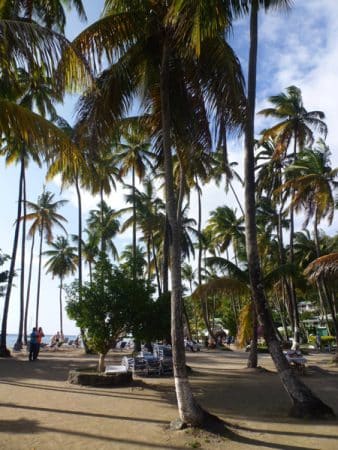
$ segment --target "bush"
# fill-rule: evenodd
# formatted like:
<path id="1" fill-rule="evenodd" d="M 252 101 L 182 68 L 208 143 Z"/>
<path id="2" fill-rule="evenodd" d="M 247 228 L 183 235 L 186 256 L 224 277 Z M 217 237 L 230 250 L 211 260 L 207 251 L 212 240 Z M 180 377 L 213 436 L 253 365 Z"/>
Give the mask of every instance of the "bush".
<path id="1" fill-rule="evenodd" d="M 335 342 L 335 337 L 333 336 L 322 336 L 321 339 L 322 346 L 323 345 L 331 344 Z"/>

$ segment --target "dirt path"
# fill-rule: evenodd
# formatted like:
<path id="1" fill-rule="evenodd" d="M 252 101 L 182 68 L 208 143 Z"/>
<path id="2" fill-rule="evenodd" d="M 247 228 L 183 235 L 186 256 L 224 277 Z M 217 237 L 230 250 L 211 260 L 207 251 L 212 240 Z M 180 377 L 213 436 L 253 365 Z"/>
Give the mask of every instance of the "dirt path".
<path id="1" fill-rule="evenodd" d="M 187 354 L 188 363 L 193 369 L 191 381 L 196 397 L 202 406 L 226 421 L 229 427 L 229 438 L 219 437 L 191 430 L 170 432 L 167 424 L 177 416 L 177 410 L 172 378 L 149 378 L 140 380 L 134 386 L 109 389 L 74 386 L 67 382 L 68 371 L 73 367 L 87 366 L 96 362 L 95 356 L 84 356 L 79 350 L 59 350 L 55 352 L 41 352 L 39 361 L 29 363 L 23 353 L 10 359 L 0 359 L 0 449 L 8 450 L 111 449 L 131 450 L 146 449 L 176 449 L 199 448 L 208 450 L 233 449 L 280 449 L 284 450 L 307 449 L 338 450 L 338 421 L 308 422 L 290 419 L 287 414 L 290 403 L 273 368 L 270 357 L 266 355 L 260 357 L 260 365 L 269 370 L 264 373 L 244 370 L 247 354 L 240 352 L 205 351 Z M 329 365 L 329 355 L 319 354 L 308 356 L 309 369 L 303 379 L 314 391 L 338 413 L 338 371 Z M 121 360 L 123 352 L 109 354 L 108 362 L 116 363 Z"/>

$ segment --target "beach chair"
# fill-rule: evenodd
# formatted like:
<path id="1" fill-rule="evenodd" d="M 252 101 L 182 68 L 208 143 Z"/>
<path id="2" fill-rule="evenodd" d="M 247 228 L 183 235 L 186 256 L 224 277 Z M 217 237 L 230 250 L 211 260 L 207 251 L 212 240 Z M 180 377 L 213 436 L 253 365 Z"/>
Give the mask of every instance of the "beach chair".
<path id="1" fill-rule="evenodd" d="M 161 363 L 160 359 L 152 354 L 145 356 L 144 358 L 146 362 L 147 366 L 147 375 L 156 374 L 156 375 L 160 375 L 161 373 Z"/>
<path id="2" fill-rule="evenodd" d="M 160 368 L 161 374 L 166 375 L 172 375 L 173 371 L 172 350 L 170 346 L 162 345 L 155 345 L 154 348 L 154 355 L 157 356 L 160 361 Z"/>
<path id="3" fill-rule="evenodd" d="M 137 357 L 133 358 L 133 363 L 132 370 L 133 374 L 135 374 L 139 376 L 144 376 L 148 375 L 148 367 L 146 359 L 142 356 L 135 356 Z"/>
<path id="4" fill-rule="evenodd" d="M 291 367 L 295 369 L 300 375 L 304 375 L 305 373 L 306 365 L 307 361 L 306 359 L 299 350 L 289 350 L 285 352 L 284 351 L 285 356 Z"/>

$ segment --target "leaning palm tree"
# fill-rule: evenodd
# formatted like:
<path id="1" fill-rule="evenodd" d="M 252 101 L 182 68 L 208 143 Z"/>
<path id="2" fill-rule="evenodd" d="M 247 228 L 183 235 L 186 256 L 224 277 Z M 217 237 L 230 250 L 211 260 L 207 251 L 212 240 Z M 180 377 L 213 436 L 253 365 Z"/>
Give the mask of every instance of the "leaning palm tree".
<path id="1" fill-rule="evenodd" d="M 70 246 L 67 238 L 59 235 L 54 242 L 50 242 L 49 244 L 52 249 L 42 253 L 49 257 L 45 265 L 47 269 L 46 273 L 51 273 L 54 279 L 55 276 L 59 277 L 60 282 L 59 291 L 60 323 L 60 331 L 63 335 L 62 302 L 63 279 L 70 274 L 74 274 L 77 268 L 77 260 L 76 247 Z"/>
<path id="2" fill-rule="evenodd" d="M 38 326 L 40 292 L 41 278 L 42 250 L 44 237 L 49 244 L 53 238 L 52 230 L 55 225 L 59 226 L 66 234 L 66 230 L 61 222 L 68 222 L 64 217 L 56 212 L 60 207 L 67 203 L 67 200 L 62 200 L 54 201 L 54 194 L 48 191 L 44 190 L 42 194 L 38 198 L 37 203 L 27 201 L 27 206 L 30 211 L 26 216 L 26 220 L 33 222 L 29 230 L 29 235 L 32 236 L 38 232 L 40 241 L 39 242 L 39 261 L 38 270 L 37 289 L 36 312 L 36 318 L 35 322 L 37 328 Z"/>
<path id="3" fill-rule="evenodd" d="M 290 2 L 286 0 L 251 0 L 250 5 L 250 42 L 248 72 L 248 110 L 245 131 L 245 161 L 244 165 L 245 181 L 245 204 L 246 246 L 251 289 L 260 322 L 264 325 L 264 336 L 267 342 L 271 355 L 283 384 L 288 392 L 293 403 L 291 413 L 300 417 L 311 416 L 315 417 L 332 416 L 334 412 L 310 391 L 299 379 L 294 376 L 288 363 L 282 352 L 275 332 L 271 315 L 267 306 L 267 300 L 262 282 L 262 277 L 257 242 L 255 200 L 255 179 L 254 136 L 256 88 L 257 49 L 258 43 L 258 11 L 260 6 L 267 8 L 285 6 Z"/>

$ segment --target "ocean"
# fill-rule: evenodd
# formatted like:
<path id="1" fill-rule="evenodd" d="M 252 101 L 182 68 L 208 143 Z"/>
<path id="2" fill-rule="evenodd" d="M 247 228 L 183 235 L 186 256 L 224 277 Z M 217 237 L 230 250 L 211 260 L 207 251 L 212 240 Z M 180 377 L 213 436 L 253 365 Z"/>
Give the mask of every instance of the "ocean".
<path id="1" fill-rule="evenodd" d="M 7 347 L 12 349 L 17 339 L 17 334 L 7 334 Z M 42 340 L 43 343 L 48 344 L 49 344 L 53 336 L 54 335 L 45 335 Z M 77 336 L 75 335 L 65 335 L 65 338 L 68 338 L 68 340 L 75 340 Z"/>

